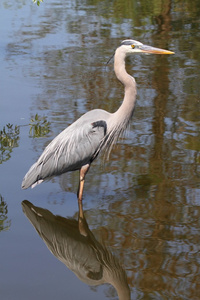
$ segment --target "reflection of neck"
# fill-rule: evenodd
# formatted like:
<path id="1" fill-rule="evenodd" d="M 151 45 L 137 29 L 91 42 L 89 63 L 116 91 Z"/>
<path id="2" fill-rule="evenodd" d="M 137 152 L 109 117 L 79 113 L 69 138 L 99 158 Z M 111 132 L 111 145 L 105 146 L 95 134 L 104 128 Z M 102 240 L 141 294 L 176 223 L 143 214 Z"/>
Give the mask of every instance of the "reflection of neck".
<path id="1" fill-rule="evenodd" d="M 114 285 L 113 283 L 113 285 L 115 288 L 117 292 L 119 300 L 128 300 L 132 299 L 130 297 L 130 290 L 127 284 L 128 283 L 116 282 L 118 283 Z"/>
<path id="2" fill-rule="evenodd" d="M 117 258 L 114 257 L 111 252 L 106 249 L 105 248 L 103 252 L 103 256 L 101 256 L 103 262 L 104 268 L 104 281 L 110 284 L 116 289 L 119 299 L 120 300 L 130 300 L 130 290 L 127 282 L 127 278 L 125 270 L 122 267 L 118 261 Z"/>
<path id="3" fill-rule="evenodd" d="M 109 283 L 116 289 L 119 299 L 120 300 L 129 300 L 130 298 L 130 291 L 129 287 L 127 283 L 127 279 L 126 274 L 124 270 L 120 265 L 113 255 L 98 242 L 97 241 L 92 233 L 89 229 L 87 222 L 85 218 L 83 210 L 82 203 L 80 203 L 79 206 L 79 220 L 78 218 L 79 230 L 80 234 L 84 236 L 89 238 L 90 243 L 93 247 L 93 249 L 96 249 L 96 253 L 98 253 L 98 256 L 99 260 L 103 267 L 104 271 L 103 270 L 104 276 L 104 281 Z"/>

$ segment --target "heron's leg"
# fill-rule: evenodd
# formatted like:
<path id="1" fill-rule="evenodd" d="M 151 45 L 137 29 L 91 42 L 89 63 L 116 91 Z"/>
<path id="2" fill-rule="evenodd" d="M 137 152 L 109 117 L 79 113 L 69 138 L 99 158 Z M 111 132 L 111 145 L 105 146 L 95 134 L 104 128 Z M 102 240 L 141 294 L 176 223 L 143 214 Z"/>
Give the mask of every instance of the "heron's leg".
<path id="1" fill-rule="evenodd" d="M 90 167 L 90 165 L 88 164 L 83 166 L 82 166 L 80 170 L 79 186 L 77 194 L 78 200 L 79 202 L 82 201 L 83 190 L 84 186 L 85 177 Z"/>
<path id="2" fill-rule="evenodd" d="M 79 185 L 77 196 L 78 196 L 78 203 L 79 209 L 78 220 L 79 230 L 80 234 L 86 237 L 88 234 L 89 229 L 85 218 L 84 215 L 82 201 L 82 197 L 83 193 L 84 183 L 85 177 L 90 167 L 90 164 L 86 164 L 88 165 L 84 165 L 80 170 L 80 174 Z"/>

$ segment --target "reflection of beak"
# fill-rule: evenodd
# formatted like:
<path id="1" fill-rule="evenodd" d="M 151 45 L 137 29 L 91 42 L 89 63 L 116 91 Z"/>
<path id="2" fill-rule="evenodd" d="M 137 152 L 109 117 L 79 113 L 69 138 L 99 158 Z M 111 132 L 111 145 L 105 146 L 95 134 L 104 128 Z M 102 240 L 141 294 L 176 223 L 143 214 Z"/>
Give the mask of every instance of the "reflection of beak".
<path id="1" fill-rule="evenodd" d="M 145 45 L 143 45 L 139 48 L 140 50 L 139 52 L 150 54 L 174 54 L 174 52 L 167 50 L 153 47 Z"/>

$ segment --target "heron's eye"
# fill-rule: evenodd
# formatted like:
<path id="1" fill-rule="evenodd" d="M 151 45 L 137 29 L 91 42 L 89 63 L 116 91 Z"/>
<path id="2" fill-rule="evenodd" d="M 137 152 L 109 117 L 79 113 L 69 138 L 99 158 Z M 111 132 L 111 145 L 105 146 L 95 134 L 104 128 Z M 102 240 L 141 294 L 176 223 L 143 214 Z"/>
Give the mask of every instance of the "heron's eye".
<path id="1" fill-rule="evenodd" d="M 135 45 L 133 44 L 131 46 L 133 50 L 135 47 Z"/>

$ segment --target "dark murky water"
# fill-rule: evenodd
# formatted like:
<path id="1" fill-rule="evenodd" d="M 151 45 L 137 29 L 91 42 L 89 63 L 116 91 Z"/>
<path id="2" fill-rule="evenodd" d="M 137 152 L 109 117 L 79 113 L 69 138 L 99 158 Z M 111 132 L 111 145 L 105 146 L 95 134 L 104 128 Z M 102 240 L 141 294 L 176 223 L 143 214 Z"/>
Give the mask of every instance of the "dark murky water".
<path id="1" fill-rule="evenodd" d="M 0 187 L 1 203 L 0 208 L 1 252 L 0 299 L 118 299 L 117 292 L 123 294 L 120 299 L 126 299 L 130 289 L 132 299 L 200 299 L 200 97 L 200 75 L 199 71 L 200 57 L 200 1 L 124 1 L 45 0 L 39 7 L 30 1 L 4 1 L 0 3 L 1 32 L 0 37 L 1 83 L 0 88 L 1 102 L 0 119 L 1 141 L 0 164 L 1 176 Z M 122 40 L 129 37 L 150 45 L 175 51 L 174 56 L 137 56 L 127 61 L 127 71 L 136 77 L 138 91 L 137 104 L 128 135 L 114 148 L 109 162 L 103 165 L 100 158 L 94 163 L 87 177 L 84 194 L 84 227 L 78 223 L 76 192 L 78 181 L 78 173 L 66 174 L 34 189 L 22 191 L 20 187 L 23 176 L 51 139 L 86 111 L 99 107 L 112 112 L 117 109 L 123 96 L 123 88 L 115 78 L 112 62 L 106 67 L 106 62 Z M 22 210 L 21 202 L 26 199 L 22 208 L 32 224 L 27 219 Z"/>

